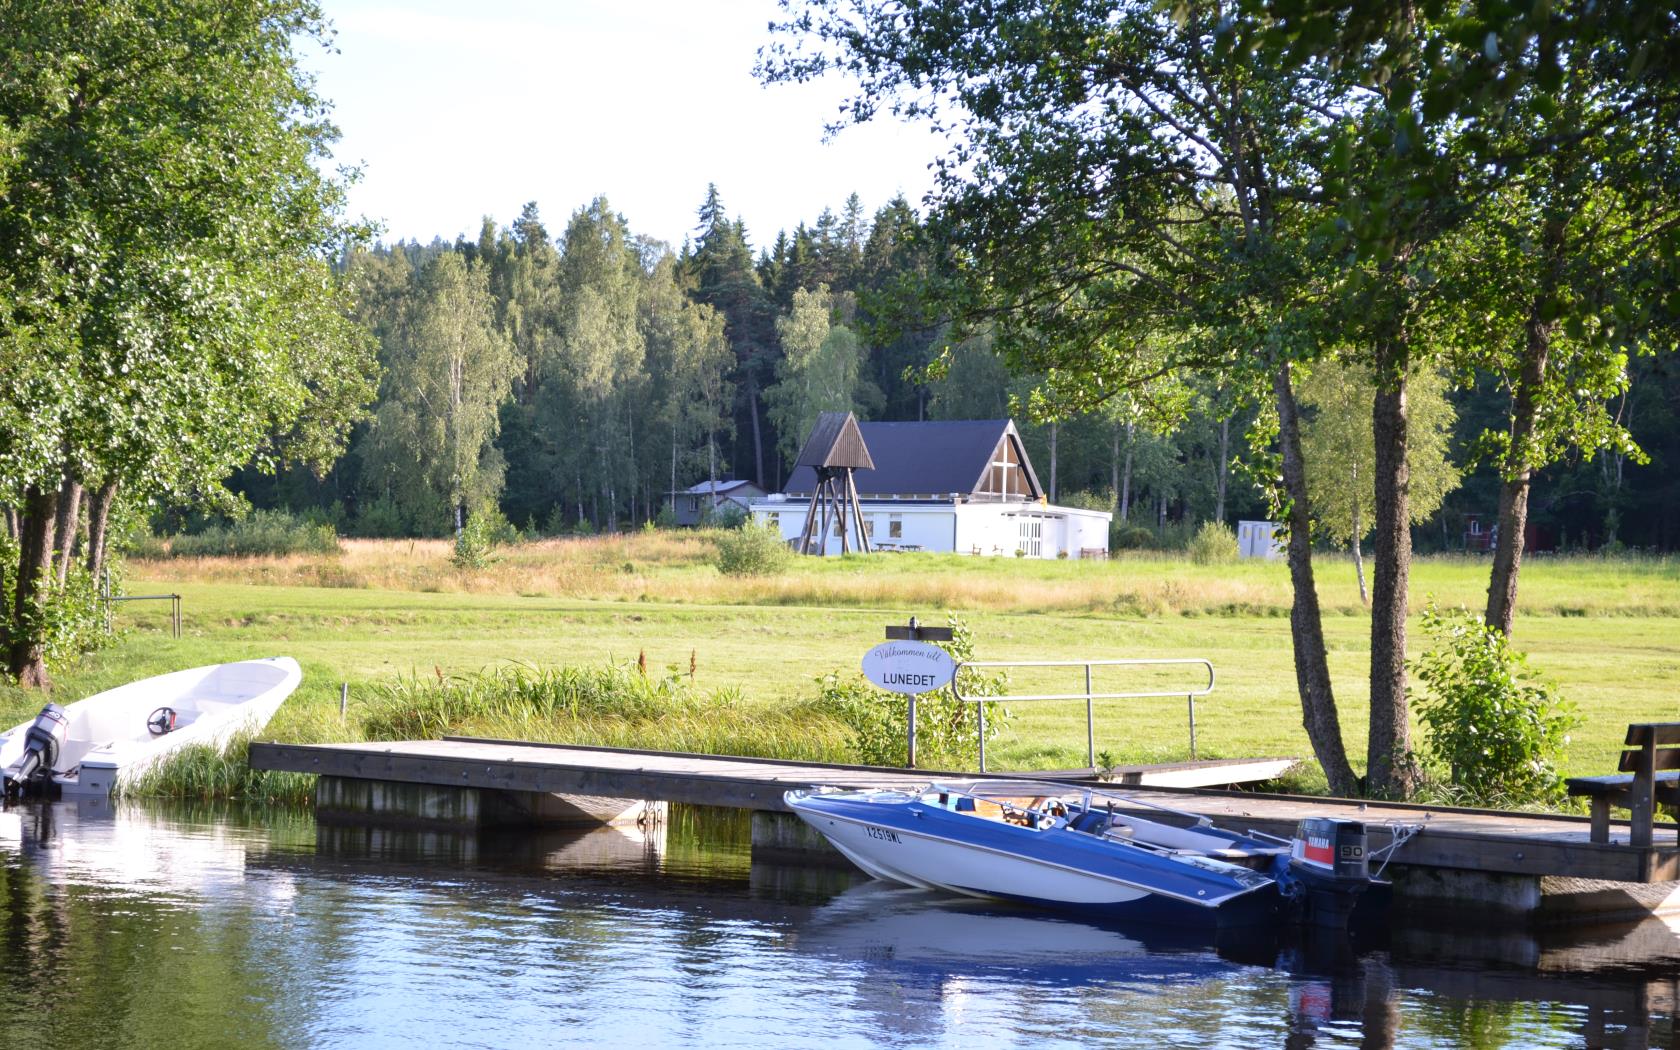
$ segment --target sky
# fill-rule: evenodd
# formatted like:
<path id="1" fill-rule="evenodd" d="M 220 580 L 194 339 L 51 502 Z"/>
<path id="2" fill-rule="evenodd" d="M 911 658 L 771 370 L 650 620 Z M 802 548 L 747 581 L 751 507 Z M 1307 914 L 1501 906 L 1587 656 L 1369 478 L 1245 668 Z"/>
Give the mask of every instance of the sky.
<path id="1" fill-rule="evenodd" d="M 485 215 L 506 226 L 534 199 L 551 234 L 561 233 L 570 214 L 603 193 L 634 231 L 679 246 L 693 231 L 708 182 L 716 182 L 727 212 L 745 220 L 755 250 L 857 192 L 869 213 L 901 192 L 916 206 L 931 183 L 928 165 L 941 149 L 931 131 L 883 118 L 822 141 L 847 85 L 839 78 L 808 85 L 761 85 L 752 75 L 757 50 L 771 40 L 766 24 L 780 15 L 774 0 L 531 0 L 527 2 L 323 0 L 336 32 L 336 52 L 306 51 L 342 133 L 334 159 L 361 168 L 361 180 L 350 189 L 350 214 L 379 222 L 384 241 L 476 236 Z"/>

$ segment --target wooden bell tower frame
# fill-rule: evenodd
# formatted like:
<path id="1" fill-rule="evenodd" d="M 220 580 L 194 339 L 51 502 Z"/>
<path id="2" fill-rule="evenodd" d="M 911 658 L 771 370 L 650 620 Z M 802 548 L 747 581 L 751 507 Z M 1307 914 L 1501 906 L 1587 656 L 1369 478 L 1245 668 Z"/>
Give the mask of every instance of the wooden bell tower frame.
<path id="1" fill-rule="evenodd" d="M 861 514 L 854 473 L 858 469 L 875 469 L 873 461 L 864 442 L 855 417 L 849 412 L 825 412 L 820 415 L 794 466 L 810 466 L 815 473 L 816 481 L 797 547 L 799 554 L 825 554 L 831 519 L 839 538 L 842 553 L 850 553 L 854 545 L 861 553 L 870 553 L 871 547 Z"/>

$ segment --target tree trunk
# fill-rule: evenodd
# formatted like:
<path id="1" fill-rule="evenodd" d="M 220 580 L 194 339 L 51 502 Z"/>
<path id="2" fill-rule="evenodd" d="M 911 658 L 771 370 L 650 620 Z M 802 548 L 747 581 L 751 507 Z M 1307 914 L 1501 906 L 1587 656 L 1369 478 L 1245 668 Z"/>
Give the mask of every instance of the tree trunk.
<path id="1" fill-rule="evenodd" d="M 1363 531 L 1359 505 L 1356 499 L 1352 508 L 1352 535 L 1351 546 L 1356 572 L 1356 576 L 1362 605 L 1369 608 L 1370 603 L 1363 563 L 1362 540 Z M 1355 484 L 1357 487 L 1357 465 L 1354 469 L 1355 477 Z"/>
<path id="2" fill-rule="evenodd" d="M 8 628 L 7 668 L 22 688 L 50 688 L 51 683 L 44 661 L 41 608 L 46 600 L 47 583 L 50 572 L 58 491 L 31 486 L 26 491 L 20 518 L 20 554 L 15 591 Z"/>
<path id="3" fill-rule="evenodd" d="M 760 397 L 755 378 L 749 370 L 749 398 L 754 451 L 754 482 L 760 489 L 764 489 L 763 443 L 760 420 Z"/>
<path id="4" fill-rule="evenodd" d="M 1485 617 L 1487 623 L 1509 636 L 1513 628 L 1520 567 L 1523 552 L 1532 474 L 1531 444 L 1537 421 L 1538 405 L 1547 367 L 1552 324 L 1541 319 L 1538 300 L 1532 307 L 1526 325 L 1525 355 L 1513 396 L 1509 449 L 1498 499 L 1498 525 Z"/>
<path id="5" fill-rule="evenodd" d="M 1410 748 L 1405 662 L 1411 541 L 1409 520 L 1408 419 L 1405 334 L 1399 333 L 1384 339 L 1376 348 L 1377 389 L 1373 402 L 1375 524 L 1373 562 L 1370 693 L 1370 724 L 1367 759 L 1367 793 L 1374 797 L 1407 798 L 1416 784 L 1416 770 Z"/>
<path id="6" fill-rule="evenodd" d="M 1359 785 L 1346 756 L 1330 675 L 1311 557 L 1310 510 L 1300 438 L 1300 419 L 1287 363 L 1274 373 L 1273 384 L 1279 419 L 1279 437 L 1283 462 L 1283 481 L 1288 500 L 1288 558 L 1293 594 L 1290 622 L 1298 690 L 1302 706 L 1304 728 L 1333 794 L 1350 797 L 1359 794 Z"/>
<path id="7" fill-rule="evenodd" d="M 108 541 L 109 518 L 118 487 L 117 481 L 108 481 L 90 494 L 88 517 L 88 537 L 85 554 L 88 571 L 97 584 L 102 586 Z"/>
<path id="8" fill-rule="evenodd" d="M 1130 496 L 1130 487 L 1133 463 L 1135 423 L 1127 423 L 1126 428 L 1126 452 L 1119 496 L 1119 514 L 1121 522 L 1126 522 L 1129 516 Z"/>
<path id="9" fill-rule="evenodd" d="M 1050 470 L 1048 495 L 1051 502 L 1055 502 L 1058 497 L 1058 461 L 1059 423 L 1053 420 L 1050 424 L 1049 443 L 1049 454 Z"/>
<path id="10" fill-rule="evenodd" d="M 1371 603 L 1364 570 L 1362 544 L 1362 537 L 1356 535 L 1353 540 L 1351 546 L 1356 572 L 1356 577 L 1362 605 L 1368 609 Z"/>
<path id="11" fill-rule="evenodd" d="M 57 585 L 61 590 L 67 583 L 67 577 L 79 526 L 79 519 L 84 487 L 75 479 L 66 476 L 61 486 L 55 520 L 54 560 L 54 571 Z"/>
<path id="12" fill-rule="evenodd" d="M 6 533 L 9 539 L 17 539 L 19 532 L 18 514 L 15 508 L 8 505 L 0 509 L 3 514 Z"/>
<path id="13" fill-rule="evenodd" d="M 1111 432 L 1111 490 L 1114 494 L 1116 501 L 1116 519 L 1124 521 L 1124 500 L 1121 490 L 1120 428 L 1116 425 Z"/>
<path id="14" fill-rule="evenodd" d="M 1225 508 L 1227 491 L 1229 460 L 1229 418 L 1222 418 L 1220 423 L 1219 442 L 1219 456 L 1216 473 L 1216 497 L 1215 520 L 1221 523 L 1225 523 Z"/>

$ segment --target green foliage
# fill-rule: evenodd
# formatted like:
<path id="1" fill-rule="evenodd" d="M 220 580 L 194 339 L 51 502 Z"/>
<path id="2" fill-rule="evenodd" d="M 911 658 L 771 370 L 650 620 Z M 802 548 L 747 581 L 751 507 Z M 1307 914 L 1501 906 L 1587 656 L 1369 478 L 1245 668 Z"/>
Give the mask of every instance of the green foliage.
<path id="1" fill-rule="evenodd" d="M 312 801 L 316 777 L 310 774 L 251 769 L 248 758 L 249 745 L 256 734 L 243 733 L 238 735 L 221 751 L 207 745 L 191 745 L 176 752 L 144 773 L 134 782 L 119 788 L 117 795 L 123 798 L 161 798 L 198 801 L 235 800 L 303 805 Z"/>
<path id="2" fill-rule="evenodd" d="M 1297 388 L 1301 405 L 1316 410 L 1301 432 L 1312 511 L 1323 534 L 1342 545 L 1361 540 L 1374 525 L 1375 446 L 1371 420 L 1371 403 L 1374 380 L 1369 367 L 1325 360 Z M 1450 446 L 1457 415 L 1447 396 L 1447 380 L 1438 370 L 1425 369 L 1410 377 L 1407 390 L 1408 432 L 1407 462 L 1410 522 L 1417 525 L 1430 519 L 1460 482 L 1460 473 L 1451 460 Z"/>
<path id="3" fill-rule="evenodd" d="M 413 739 L 458 733 L 668 749 L 710 753 L 836 761 L 846 758 L 838 746 L 839 728 L 822 715 L 807 709 L 770 709 L 745 703 L 736 690 L 703 690 L 673 667 L 660 674 L 646 673 L 633 664 L 586 668 L 511 664 L 463 674 L 412 675 L 376 686 L 359 714 L 360 727 L 367 739 Z"/>
<path id="4" fill-rule="evenodd" d="M 456 537 L 452 561 L 458 569 L 480 569 L 491 563 L 493 550 L 498 546 L 518 542 L 518 531 L 498 508 L 492 505 L 484 507 L 472 513 Z"/>
<path id="5" fill-rule="evenodd" d="M 1155 531 L 1145 526 L 1116 521 L 1111 527 L 1110 538 L 1110 550 L 1142 550 L 1151 548 L 1155 542 Z"/>
<path id="6" fill-rule="evenodd" d="M 493 443 L 500 426 L 499 408 L 510 396 L 519 365 L 508 338 L 497 328 L 487 266 L 471 264 L 463 255 L 444 252 L 412 274 L 413 291 L 386 304 L 369 294 L 363 318 L 380 332 L 387 370 L 377 411 L 360 445 L 363 461 L 362 486 L 370 496 L 396 501 L 407 520 L 427 532 L 440 532 L 456 524 L 455 513 L 493 502 L 503 486 L 504 459 Z M 404 280 L 405 275 L 388 275 L 389 264 L 364 254 L 352 261 L 352 275 L 365 288 Z"/>
<path id="7" fill-rule="evenodd" d="M 22 630 L 39 639 L 47 668 L 55 672 L 66 668 L 79 656 L 106 646 L 113 639 L 105 629 L 105 606 L 100 600 L 99 585 L 81 564 L 71 564 L 64 587 L 51 584 L 41 590 L 39 599 L 17 622 Z M 11 602 L 11 574 L 15 572 L 19 557 L 17 541 L 0 528 L 0 592 Z M 7 623 L 0 621 L 0 644 L 6 640 Z"/>
<path id="8" fill-rule="evenodd" d="M 721 573 L 732 576 L 767 576 L 786 571 L 795 556 L 778 530 L 771 526 L 748 523 L 739 528 L 721 532 L 716 538 L 718 551 L 717 566 Z"/>
<path id="9" fill-rule="evenodd" d="M 817 677 L 816 709 L 846 725 L 852 733 L 852 749 L 857 761 L 867 764 L 896 766 L 905 764 L 909 701 L 907 696 L 878 689 L 859 673 L 834 670 Z M 957 700 L 948 688 L 935 693 L 921 694 L 917 699 L 917 761 L 921 767 L 961 770 L 978 762 L 979 741 L 977 703 Z M 962 685 L 966 698 L 1003 696 L 1007 688 L 1007 675 L 962 672 Z M 953 640 L 939 645 L 958 662 L 973 659 L 973 633 L 963 619 L 951 614 L 947 621 L 953 631 Z M 1007 706 L 984 700 L 987 742 L 998 737 L 1012 718 Z"/>
<path id="10" fill-rule="evenodd" d="M 847 325 L 832 323 L 836 304 L 826 283 L 811 291 L 800 289 L 793 293 L 791 313 L 775 323 L 785 356 L 777 369 L 779 382 L 764 393 L 769 417 L 780 435 L 780 448 L 790 465 L 821 411 L 856 410 L 860 384 L 861 348 L 857 336 Z"/>
<path id="11" fill-rule="evenodd" d="M 1581 723 L 1572 706 L 1527 667 L 1525 654 L 1513 649 L 1507 636 L 1467 610 L 1441 613 L 1431 603 L 1422 620 L 1435 645 L 1415 661 L 1413 668 L 1428 692 L 1414 701 L 1426 734 L 1426 756 L 1448 771 L 1451 792 L 1466 802 L 1500 805 L 1555 801 L 1563 788 L 1556 766 L 1573 728 Z"/>
<path id="12" fill-rule="evenodd" d="M 314 523 L 282 510 L 254 510 L 244 518 L 228 524 L 212 525 L 197 533 L 176 536 L 169 543 L 169 556 L 176 557 L 234 556 L 249 557 L 294 554 L 336 554 L 340 550 L 337 533 L 331 524 Z"/>
<path id="13" fill-rule="evenodd" d="M 548 667 L 512 664 L 464 674 L 411 675 L 377 687 L 361 712 L 360 723 L 369 740 L 434 738 L 476 721 L 613 718 L 646 721 L 695 713 L 715 703 L 732 699 L 732 693 L 708 697 L 674 672 L 659 676 L 644 675 L 633 665 L 610 665 L 602 668 Z"/>
<path id="14" fill-rule="evenodd" d="M 1223 564 L 1237 561 L 1240 549 L 1234 532 L 1226 523 L 1209 521 L 1201 524 L 1190 540 L 1188 551 L 1191 560 L 1198 565 Z"/>
<path id="15" fill-rule="evenodd" d="M 374 538 L 395 538 L 411 535 L 409 523 L 403 509 L 395 500 L 388 497 L 379 497 L 362 502 L 351 526 L 352 535 Z"/>
<path id="16" fill-rule="evenodd" d="M 43 609 L 42 632 L 44 656 L 49 669 L 56 671 L 67 666 L 82 654 L 96 650 L 110 643 L 112 636 L 106 629 L 105 606 L 100 600 L 99 585 L 82 565 L 71 565 L 65 586 L 55 590 Z"/>

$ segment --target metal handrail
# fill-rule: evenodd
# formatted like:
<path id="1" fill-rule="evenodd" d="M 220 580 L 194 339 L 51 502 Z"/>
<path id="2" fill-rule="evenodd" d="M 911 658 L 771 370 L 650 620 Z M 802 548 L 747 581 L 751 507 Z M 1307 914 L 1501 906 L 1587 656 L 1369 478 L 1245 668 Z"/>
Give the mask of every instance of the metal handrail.
<path id="1" fill-rule="evenodd" d="M 183 598 L 179 593 L 132 595 L 114 595 L 110 593 L 110 580 L 107 572 L 101 586 L 97 599 L 105 603 L 105 628 L 108 634 L 113 630 L 112 613 L 115 604 L 121 602 L 144 601 L 171 601 L 170 621 L 173 638 L 181 638 L 183 626 Z"/>
<path id="2" fill-rule="evenodd" d="M 1202 658 L 1166 658 L 1075 661 L 967 661 L 957 664 L 951 682 L 952 696 L 959 701 L 977 704 L 977 714 L 980 772 L 986 772 L 985 739 L 985 702 L 993 701 L 1024 702 L 1046 700 L 1085 700 L 1087 709 L 1088 766 L 1095 768 L 1094 726 L 1094 701 L 1101 699 L 1133 699 L 1183 696 L 1187 699 L 1190 753 L 1192 760 L 1196 758 L 1195 698 L 1211 694 L 1215 685 L 1215 671 L 1210 661 Z M 1084 669 L 1085 689 L 1084 693 L 1011 695 L 1004 697 L 985 697 L 965 696 L 961 689 L 961 673 L 968 668 L 1017 668 L 1022 667 L 1075 667 Z M 1127 666 L 1167 666 L 1201 665 L 1207 672 L 1207 683 L 1203 688 L 1188 690 L 1094 693 L 1092 686 L 1092 669 L 1096 667 Z"/>

